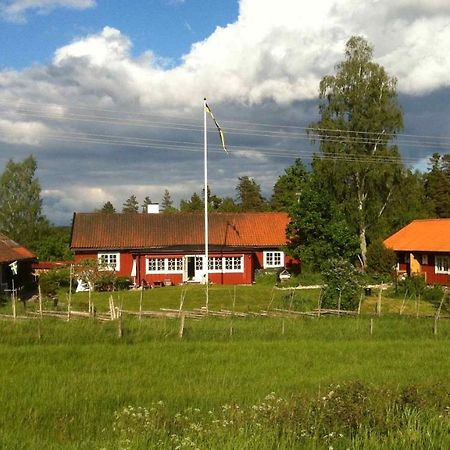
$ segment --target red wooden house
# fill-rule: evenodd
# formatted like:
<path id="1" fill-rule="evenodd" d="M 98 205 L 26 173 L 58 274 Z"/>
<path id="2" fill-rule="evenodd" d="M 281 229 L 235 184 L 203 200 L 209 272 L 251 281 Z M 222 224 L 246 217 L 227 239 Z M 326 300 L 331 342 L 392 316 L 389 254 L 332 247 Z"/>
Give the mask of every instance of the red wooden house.
<path id="1" fill-rule="evenodd" d="M 14 276 L 15 287 L 20 287 L 32 280 L 32 275 L 31 264 L 36 258 L 33 253 L 24 247 L 0 233 L 0 292 L 12 288 L 12 281 Z M 10 264 L 17 262 L 17 275 L 13 275 Z"/>
<path id="2" fill-rule="evenodd" d="M 161 284 L 200 283 L 205 281 L 204 216 L 199 213 L 151 214 L 127 214 L 75 213 L 73 218 L 71 248 L 74 253 L 76 261 L 86 258 L 96 258 L 106 267 L 115 270 L 120 276 L 133 276 L 136 286 L 144 283 L 155 285 Z M 286 227 L 289 221 L 288 214 L 275 212 L 247 213 L 210 213 L 209 218 L 209 234 L 208 269 L 210 282 L 217 284 L 249 284 L 253 282 L 255 270 L 259 268 L 276 268 L 288 266 L 293 262 L 286 256 L 281 248 L 286 244 Z"/>
<path id="3" fill-rule="evenodd" d="M 409 275 L 417 273 L 423 274 L 428 284 L 435 284 L 450 285 L 450 218 L 446 219 L 435 219 L 415 220 L 388 238 L 384 242 L 385 246 L 395 251 L 398 257 L 398 261 L 397 272 Z"/>

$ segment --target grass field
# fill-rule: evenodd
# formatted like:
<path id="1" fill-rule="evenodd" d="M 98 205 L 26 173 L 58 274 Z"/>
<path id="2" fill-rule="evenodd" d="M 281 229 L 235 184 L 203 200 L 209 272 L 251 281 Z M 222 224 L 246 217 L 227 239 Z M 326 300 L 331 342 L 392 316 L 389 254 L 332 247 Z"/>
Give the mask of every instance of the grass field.
<path id="1" fill-rule="evenodd" d="M 450 448 L 450 345 L 450 320 L 440 320 L 437 336 L 433 332 L 434 319 L 414 316 L 434 313 L 433 304 L 408 301 L 405 311 L 413 317 L 397 315 L 402 300 L 383 300 L 383 316 L 303 318 L 214 318 L 186 320 L 183 339 L 178 338 L 180 319 L 142 319 L 124 317 L 123 336 L 119 338 L 117 321 L 105 322 L 89 319 L 65 321 L 48 319 L 0 322 L 0 405 L 0 448 L 12 449 L 225 448 L 269 449 L 274 448 L 399 448 Z M 277 291 L 267 283 L 255 286 L 213 287 L 210 293 L 210 308 L 252 311 L 279 307 L 309 310 L 317 305 L 318 291 Z M 144 291 L 144 309 L 178 308 L 183 288 L 176 287 Z M 185 293 L 184 310 L 204 306 L 204 288 L 192 286 Z M 125 309 L 137 310 L 140 292 L 114 293 L 115 302 Z M 98 311 L 108 310 L 108 293 L 95 293 L 92 297 Z M 75 309 L 87 309 L 87 293 L 73 295 Z M 376 297 L 368 297 L 363 304 L 363 312 L 373 312 Z M 64 292 L 57 307 L 66 308 Z M 28 311 L 37 305 L 27 305 Z"/>

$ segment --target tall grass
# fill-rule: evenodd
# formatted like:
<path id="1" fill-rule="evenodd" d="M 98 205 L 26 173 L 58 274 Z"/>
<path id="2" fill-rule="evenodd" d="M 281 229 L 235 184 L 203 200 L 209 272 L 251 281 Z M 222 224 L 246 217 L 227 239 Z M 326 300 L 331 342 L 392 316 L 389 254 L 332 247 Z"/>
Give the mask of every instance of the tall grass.
<path id="1" fill-rule="evenodd" d="M 360 380 L 366 386 L 387 387 L 393 392 L 417 385 L 420 391 L 436 383 L 442 386 L 439 396 L 449 388 L 450 359 L 449 354 L 450 321 L 441 321 L 437 337 L 432 334 L 432 320 L 397 317 L 382 317 L 375 320 L 374 333 L 370 335 L 370 318 L 334 318 L 313 319 L 233 318 L 233 333 L 230 337 L 230 319 L 187 320 L 183 340 L 178 338 L 179 319 L 124 319 L 123 338 L 118 338 L 118 322 L 100 322 L 88 319 L 66 322 L 48 319 L 11 322 L 0 322 L 0 403 L 2 407 L 0 418 L 0 448 L 119 448 L 120 437 L 113 430 L 115 415 L 128 406 L 148 408 L 163 400 L 165 413 L 170 420 L 178 413 L 190 408 L 201 409 L 201 421 L 206 421 L 210 410 L 217 415 L 224 404 L 236 403 L 245 410 L 260 402 L 272 391 L 288 401 L 295 397 L 312 399 L 327 392 L 328 385 Z M 258 433 L 216 433 L 196 443 L 202 448 L 289 448 L 300 443 L 300 448 L 317 448 L 315 441 L 302 440 L 278 427 L 281 423 L 267 426 Z M 415 400 L 412 392 L 414 414 L 419 414 L 417 427 L 424 427 L 433 434 L 438 428 L 433 407 Z M 171 440 L 163 426 L 160 435 L 136 435 L 135 448 L 149 448 L 162 438 L 162 448 L 176 448 L 182 441 Z M 370 443 L 380 436 L 379 431 L 366 425 L 346 445 L 358 438 Z M 401 436 L 399 428 L 382 434 L 381 442 L 390 443 Z M 176 435 L 182 439 L 187 436 L 183 430 Z M 436 442 L 444 442 L 436 434 Z"/>

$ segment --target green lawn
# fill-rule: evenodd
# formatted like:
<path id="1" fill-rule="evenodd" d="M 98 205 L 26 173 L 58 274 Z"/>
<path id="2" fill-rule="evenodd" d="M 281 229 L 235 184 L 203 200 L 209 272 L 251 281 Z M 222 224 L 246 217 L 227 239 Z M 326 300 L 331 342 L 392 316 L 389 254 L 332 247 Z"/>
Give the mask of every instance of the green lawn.
<path id="1" fill-rule="evenodd" d="M 231 319 L 187 320 L 184 339 L 177 338 L 179 319 L 124 319 L 124 338 L 118 339 L 116 322 L 101 323 L 93 320 L 55 321 L 49 319 L 19 322 L 0 322 L 0 401 L 3 409 L 0 418 L 0 448 L 118 448 L 117 436 L 113 432 L 114 412 L 128 405 L 147 407 L 162 399 L 170 415 L 191 407 L 198 408 L 205 414 L 210 410 L 219 410 L 225 403 L 236 402 L 244 407 L 256 404 L 272 391 L 287 399 L 297 395 L 316 396 L 318 392 L 327 390 L 330 384 L 356 380 L 375 386 L 392 387 L 441 383 L 448 391 L 450 367 L 450 321 L 440 321 L 438 336 L 433 336 L 431 319 L 391 317 L 376 318 L 370 336 L 370 318 L 335 318 L 291 319 L 259 318 L 233 319 L 233 336 L 230 336 Z"/>
<path id="2" fill-rule="evenodd" d="M 426 443 L 427 448 L 448 448 L 450 401 L 450 320 L 440 319 L 436 335 L 433 329 L 435 308 L 430 302 L 406 300 L 403 315 L 398 314 L 404 300 L 382 298 L 382 317 L 374 316 L 377 295 L 364 298 L 361 317 L 249 317 L 186 319 L 183 339 L 178 338 L 181 318 L 142 319 L 124 315 L 119 338 L 119 321 L 102 321 L 87 318 L 68 321 L 48 318 L 0 321 L 0 405 L 0 448 L 86 449 L 147 448 L 245 448 L 252 449 L 287 448 L 425 448 L 420 436 L 431 436 Z M 277 308 L 307 311 L 317 307 L 320 290 L 277 290 L 268 279 L 253 286 L 211 286 L 209 310 L 258 311 Z M 180 299 L 184 298 L 183 309 L 192 310 L 205 305 L 205 288 L 201 286 L 177 286 L 143 291 L 143 310 L 180 307 Z M 98 313 L 108 311 L 111 294 L 116 305 L 126 310 L 138 311 L 141 291 L 93 293 L 92 299 Z M 351 389 L 331 406 L 333 421 L 315 403 L 332 385 L 361 382 L 363 393 Z M 357 418 L 367 389 L 372 408 L 354 431 L 343 418 L 347 410 Z M 77 310 L 87 310 L 88 293 L 72 295 L 72 307 Z M 17 305 L 18 315 L 38 309 L 36 301 Z M 268 406 L 265 397 L 273 391 L 284 400 Z M 439 386 L 438 393 L 427 394 L 431 398 L 426 401 L 415 392 L 428 392 L 429 386 Z M 57 310 L 67 309 L 67 293 L 61 290 Z M 137 411 L 147 411 L 151 418 L 150 425 L 141 423 Z M 10 315 L 11 303 L 1 306 L 1 313 Z M 238 404 L 240 417 L 233 408 L 224 410 L 223 405 Z M 403 426 L 416 430 L 412 435 L 404 433 Z M 153 405 L 164 401 L 163 412 Z M 53 309 L 53 302 L 46 301 L 45 308 Z M 302 421 L 312 428 L 306 433 Z M 216 424 L 227 422 L 223 429 Z"/>

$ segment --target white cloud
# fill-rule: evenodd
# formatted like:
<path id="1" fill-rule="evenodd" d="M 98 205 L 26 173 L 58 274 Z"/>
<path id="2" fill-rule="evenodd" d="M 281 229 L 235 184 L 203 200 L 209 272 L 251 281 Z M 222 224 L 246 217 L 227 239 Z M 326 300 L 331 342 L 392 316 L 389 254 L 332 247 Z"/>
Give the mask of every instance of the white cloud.
<path id="1" fill-rule="evenodd" d="M 131 41 L 116 29 L 105 27 L 101 33 L 82 38 L 56 51 L 54 59 L 55 66 L 67 69 L 83 90 L 94 83 L 98 92 L 114 90 L 110 85 L 111 80 L 118 81 L 115 91 L 123 100 L 126 95 L 146 106 L 157 107 L 169 104 L 176 106 L 192 106 L 205 96 L 213 98 L 217 102 L 228 102 L 248 104 L 258 104 L 268 101 L 284 104 L 317 97 L 319 81 L 324 74 L 332 72 L 335 64 L 342 58 L 344 45 L 351 34 L 364 34 L 374 44 L 377 58 L 391 74 L 399 78 L 399 92 L 418 94 L 449 85 L 450 57 L 450 8 L 443 2 L 402 1 L 393 8 L 388 0 L 372 0 L 369 4 L 348 0 L 317 0 L 307 6 L 295 0 L 280 0 L 275 3 L 255 0 L 241 0 L 239 19 L 226 27 L 219 27 L 205 40 L 193 45 L 191 51 L 182 58 L 182 63 L 174 68 L 167 68 L 150 52 L 143 58 L 133 59 L 130 54 Z M 409 7 L 407 18 L 402 18 L 401 13 Z"/>
<path id="2" fill-rule="evenodd" d="M 22 145 L 23 144 L 33 146 L 39 146 L 45 139 L 46 134 L 49 130 L 48 127 L 37 121 L 21 121 L 19 120 L 15 121 L 0 119 L 0 142 Z"/>
<path id="3" fill-rule="evenodd" d="M 36 11 L 39 13 L 47 13 L 56 8 L 68 8 L 81 10 L 93 7 L 97 4 L 95 0 L 0 0 L 0 13 L 3 18 L 9 21 L 23 23 L 26 21 L 26 13 L 29 11 Z"/>
<path id="4" fill-rule="evenodd" d="M 46 128 L 60 132 L 71 131 L 187 141 L 195 138 L 183 131 L 153 127 L 145 129 L 123 124 L 92 122 L 84 118 L 97 108 L 111 109 L 118 118 L 128 118 L 127 112 L 149 113 L 157 115 L 178 115 L 183 122 L 200 116 L 202 99 L 206 96 L 221 124 L 228 119 L 268 123 L 306 125 L 313 120 L 320 79 L 326 74 L 333 73 L 335 64 L 342 60 L 345 43 L 352 34 L 363 34 L 374 46 L 376 60 L 385 66 L 389 73 L 397 77 L 399 92 L 416 98 L 442 89 L 449 95 L 450 77 L 450 1 L 388 0 L 316 0 L 312 3 L 293 0 L 241 0 L 239 17 L 234 23 L 218 28 L 204 41 L 195 43 L 177 66 L 172 66 L 149 50 L 140 56 L 132 57 L 132 41 L 119 30 L 107 26 L 98 33 L 82 37 L 56 50 L 52 63 L 16 71 L 0 71 L 0 97 L 4 102 L 0 127 L 8 143 L 45 144 L 37 155 L 40 168 L 48 174 L 63 172 L 59 181 L 53 176 L 47 177 L 47 189 L 57 188 L 57 183 L 72 183 L 75 188 L 64 188 L 64 198 L 55 203 L 55 208 L 75 209 L 76 205 L 69 202 L 77 196 L 85 207 L 112 199 L 122 201 L 133 192 L 132 186 L 144 186 L 138 194 L 160 197 L 166 186 L 180 198 L 188 198 L 194 190 L 202 191 L 197 183 L 201 176 L 197 153 L 98 146 L 68 140 L 55 143 L 45 139 Z M 248 153 L 237 151 L 234 159 L 211 154 L 223 173 L 218 172 L 212 188 L 222 195 L 233 195 L 236 174 L 245 173 L 264 181 L 266 190 L 289 161 L 254 152 L 251 147 L 274 147 L 286 142 L 295 150 L 310 148 L 306 139 L 296 143 L 266 138 L 263 134 L 253 137 L 226 135 L 227 143 L 251 149 Z M 62 105 L 54 111 L 65 120 L 78 104 L 88 109 L 77 111 L 80 120 L 53 121 L 46 117 L 25 119 L 7 108 L 27 100 L 34 103 Z M 16 2 L 18 17 L 32 7 L 71 6 L 90 7 L 94 1 L 50 1 Z M 101 187 L 102 192 L 83 193 L 74 189 L 78 186 Z"/>

